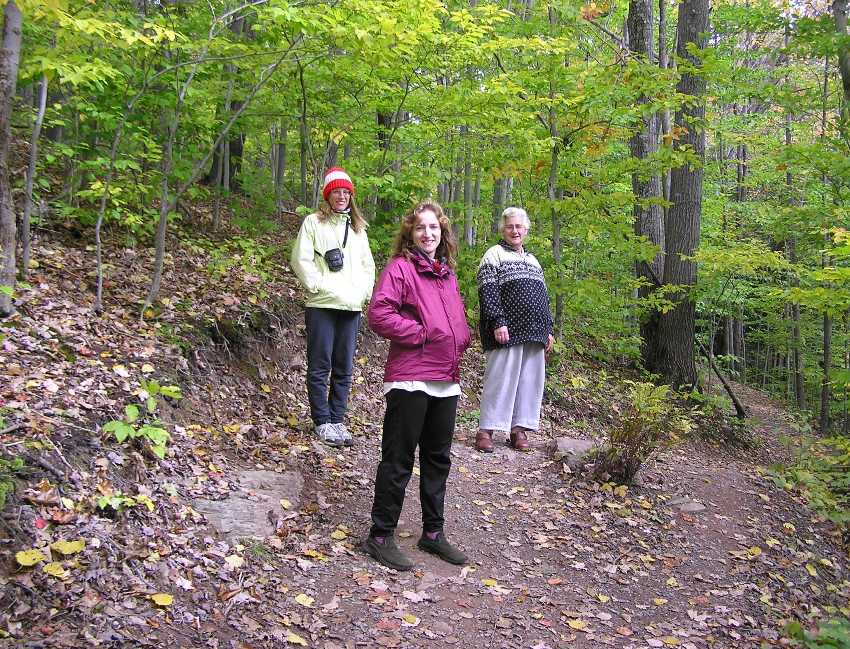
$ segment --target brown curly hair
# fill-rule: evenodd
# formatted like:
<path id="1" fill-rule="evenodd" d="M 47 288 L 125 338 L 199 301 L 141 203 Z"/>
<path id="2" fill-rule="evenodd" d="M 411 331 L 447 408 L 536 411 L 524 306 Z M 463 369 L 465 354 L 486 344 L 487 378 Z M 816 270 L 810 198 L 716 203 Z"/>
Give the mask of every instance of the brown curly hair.
<path id="1" fill-rule="evenodd" d="M 456 264 L 457 244 L 451 224 L 442 207 L 434 201 L 428 200 L 419 203 L 415 206 L 402 217 L 400 228 L 395 240 L 393 250 L 393 256 L 403 256 L 410 259 L 414 253 L 415 246 L 413 242 L 412 232 L 416 225 L 419 217 L 424 211 L 432 211 L 436 216 L 441 228 L 441 239 L 435 253 L 436 258 L 454 269 Z"/>

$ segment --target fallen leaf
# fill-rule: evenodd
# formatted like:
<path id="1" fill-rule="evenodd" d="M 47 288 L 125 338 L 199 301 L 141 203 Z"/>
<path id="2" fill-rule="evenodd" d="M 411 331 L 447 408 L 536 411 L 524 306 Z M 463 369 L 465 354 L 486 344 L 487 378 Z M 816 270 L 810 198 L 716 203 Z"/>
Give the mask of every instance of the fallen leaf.
<path id="1" fill-rule="evenodd" d="M 337 529 L 332 532 L 330 536 L 334 539 L 337 540 L 343 540 L 347 538 L 347 536 L 346 532 L 340 529 Z"/>
<path id="2" fill-rule="evenodd" d="M 296 595 L 294 599 L 298 603 L 303 606 L 309 608 L 313 608 L 314 598 L 307 595 L 303 593 L 299 593 L 301 594 Z"/>
<path id="3" fill-rule="evenodd" d="M 575 630 L 582 631 L 586 631 L 588 624 L 587 622 L 581 619 L 571 619 L 567 621 L 569 627 Z"/>
<path id="4" fill-rule="evenodd" d="M 50 548 L 66 556 L 81 552 L 85 547 L 85 541 L 81 539 L 74 541 L 60 540 L 52 543 Z"/>
<path id="5" fill-rule="evenodd" d="M 287 631 L 286 639 L 287 643 L 294 644 L 302 646 L 308 646 L 308 642 L 303 638 L 291 631 Z"/>
<path id="6" fill-rule="evenodd" d="M 236 569 L 241 568 L 244 564 L 244 558 L 236 554 L 225 557 L 225 561 L 231 569 Z"/>
<path id="7" fill-rule="evenodd" d="M 163 593 L 155 593 L 157 594 L 150 595 L 150 599 L 156 604 L 163 607 L 170 606 L 173 602 L 173 597 L 171 594 Z"/>
<path id="8" fill-rule="evenodd" d="M 130 374 L 126 367 L 119 364 L 117 364 L 112 367 L 112 371 L 123 378 L 129 378 Z"/>
<path id="9" fill-rule="evenodd" d="M 17 552 L 15 556 L 18 563 L 22 566 L 27 567 L 35 565 L 47 559 L 38 549 L 32 549 L 30 550 Z"/>
<path id="10" fill-rule="evenodd" d="M 43 572 L 59 579 L 66 579 L 69 575 L 68 571 L 63 567 L 61 563 L 57 562 L 52 562 L 45 564 L 42 568 Z"/>

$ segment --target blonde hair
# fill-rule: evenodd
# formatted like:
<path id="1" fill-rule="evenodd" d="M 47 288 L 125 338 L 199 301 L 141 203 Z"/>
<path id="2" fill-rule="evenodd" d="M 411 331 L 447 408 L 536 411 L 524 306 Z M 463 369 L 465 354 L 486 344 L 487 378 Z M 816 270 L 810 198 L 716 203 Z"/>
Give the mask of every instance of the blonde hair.
<path id="1" fill-rule="evenodd" d="M 418 221 L 420 215 L 425 211 L 432 211 L 436 216 L 441 228 L 441 239 L 435 253 L 436 258 L 442 260 L 453 269 L 456 263 L 457 245 L 450 221 L 439 204 L 433 201 L 427 200 L 419 203 L 402 217 L 400 228 L 395 240 L 393 251 L 393 256 L 403 256 L 410 259 L 414 253 L 414 247 L 412 233 Z"/>

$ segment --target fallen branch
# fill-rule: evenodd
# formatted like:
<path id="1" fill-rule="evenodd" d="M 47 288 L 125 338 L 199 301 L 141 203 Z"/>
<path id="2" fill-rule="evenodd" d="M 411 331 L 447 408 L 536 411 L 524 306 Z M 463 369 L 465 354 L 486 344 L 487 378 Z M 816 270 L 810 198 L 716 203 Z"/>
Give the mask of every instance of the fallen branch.
<path id="1" fill-rule="evenodd" d="M 718 377 L 727 393 L 730 397 L 736 409 L 736 416 L 740 419 L 744 420 L 747 416 L 746 410 L 733 391 L 730 385 L 722 374 L 714 361 L 713 357 L 709 353 L 705 346 L 701 342 L 697 341 L 699 347 L 701 351 L 709 361 L 710 366 Z"/>

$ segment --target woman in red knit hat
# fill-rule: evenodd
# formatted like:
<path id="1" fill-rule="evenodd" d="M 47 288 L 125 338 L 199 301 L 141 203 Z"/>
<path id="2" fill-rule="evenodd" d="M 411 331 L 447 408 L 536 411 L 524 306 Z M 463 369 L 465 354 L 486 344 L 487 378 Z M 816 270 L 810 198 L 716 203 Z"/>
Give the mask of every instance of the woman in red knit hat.
<path id="1" fill-rule="evenodd" d="M 292 250 L 291 266 L 308 293 L 305 302 L 305 316 L 307 339 L 307 383 L 311 414 L 317 436 L 325 443 L 332 446 L 352 446 L 352 437 L 344 423 L 352 376 L 353 360 L 363 305 L 369 303 L 375 278 L 375 268 L 366 233 L 367 224 L 355 202 L 353 184 L 349 175 L 340 167 L 332 167 L 325 173 L 323 185 L 324 204 L 304 219 Z"/>

